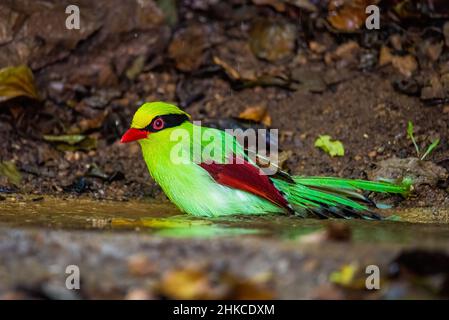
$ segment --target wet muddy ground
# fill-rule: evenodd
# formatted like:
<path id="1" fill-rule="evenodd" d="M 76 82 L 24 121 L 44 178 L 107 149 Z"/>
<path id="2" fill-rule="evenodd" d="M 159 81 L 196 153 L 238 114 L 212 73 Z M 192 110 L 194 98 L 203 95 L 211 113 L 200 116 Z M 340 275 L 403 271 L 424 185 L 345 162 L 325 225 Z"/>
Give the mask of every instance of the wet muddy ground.
<path id="1" fill-rule="evenodd" d="M 390 221 L 326 221 L 283 216 L 235 217 L 203 219 L 181 215 L 172 205 L 143 201 L 125 202 L 51 198 L 38 201 L 10 198 L 3 203 L 0 219 L 0 296 L 4 299 L 30 298 L 47 299 L 79 299 L 83 298 L 146 299 L 174 298 L 189 299 L 311 299 L 384 299 L 447 298 L 449 226 L 441 221 L 449 219 L 449 211 L 439 212 L 438 220 L 431 210 L 408 210 L 391 212 Z M 80 290 L 66 290 L 66 269 L 70 264 L 79 267 L 81 279 Z M 378 266 L 380 273 L 380 290 L 366 290 L 366 268 L 370 265 Z"/>
<path id="2" fill-rule="evenodd" d="M 449 13 L 444 1 L 378 1 L 382 14 L 380 31 L 364 29 L 365 7 L 371 1 L 245 1 L 78 1 L 83 23 L 80 31 L 64 29 L 65 6 L 74 1 L 6 1 L 0 4 L 0 240 L 0 294 L 5 298 L 125 298 L 265 298 L 375 298 L 448 297 L 447 246 L 449 191 Z M 391 220 L 381 222 L 347 221 L 339 223 L 303 220 L 292 217 L 263 217 L 205 221 L 182 216 L 169 202 L 147 172 L 137 144 L 123 145 L 118 142 L 140 103 L 157 100 L 174 102 L 206 125 L 222 128 L 278 128 L 283 168 L 293 174 L 337 176 L 355 178 L 414 178 L 414 192 L 407 198 L 378 199 L 393 205 L 393 210 L 384 212 Z M 333 158 L 313 145 L 318 136 L 326 134 L 344 143 L 345 156 Z M 62 289 L 67 264 L 79 264 L 82 273 L 83 289 L 75 292 Z M 381 266 L 382 290 L 364 291 L 364 268 L 369 262 Z M 438 137 L 441 143 L 423 161 L 419 160 L 412 142 L 407 135 L 407 121 L 413 122 L 415 138 L 422 153 Z M 424 247 L 424 252 L 403 253 L 406 248 Z M 172 289 L 182 286 L 192 289 L 184 293 Z M 432 269 L 422 271 L 422 261 Z"/>

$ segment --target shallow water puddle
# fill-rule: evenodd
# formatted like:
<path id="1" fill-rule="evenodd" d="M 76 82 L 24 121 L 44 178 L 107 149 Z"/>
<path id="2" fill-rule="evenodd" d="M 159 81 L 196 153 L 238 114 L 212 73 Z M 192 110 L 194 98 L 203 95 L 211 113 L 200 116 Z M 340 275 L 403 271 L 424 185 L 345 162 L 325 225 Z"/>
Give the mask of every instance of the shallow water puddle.
<path id="1" fill-rule="evenodd" d="M 197 238 L 251 236 L 275 238 L 289 240 L 296 240 L 306 235 L 326 228 L 328 224 L 336 221 L 308 219 L 302 219 L 297 217 L 269 215 L 263 216 L 236 216 L 208 219 L 193 217 L 182 214 L 173 206 L 167 203 L 155 203 L 147 201 L 131 201 L 127 202 L 105 201 L 97 201 L 86 199 L 70 199 L 64 200 L 50 197 L 38 202 L 28 200 L 20 201 L 8 199 L 0 203 L 0 226 L 6 226 L 18 228 L 25 227 L 35 227 L 53 229 L 92 230 L 114 232 L 139 231 L 165 237 L 178 237 Z M 383 221 L 341 220 L 337 222 L 347 224 L 350 228 L 355 242 L 417 243 L 429 242 L 434 243 L 443 243 L 449 241 L 449 225 L 446 221 L 449 215 L 447 211 L 416 210 L 408 209 L 395 214 L 396 219 Z"/>

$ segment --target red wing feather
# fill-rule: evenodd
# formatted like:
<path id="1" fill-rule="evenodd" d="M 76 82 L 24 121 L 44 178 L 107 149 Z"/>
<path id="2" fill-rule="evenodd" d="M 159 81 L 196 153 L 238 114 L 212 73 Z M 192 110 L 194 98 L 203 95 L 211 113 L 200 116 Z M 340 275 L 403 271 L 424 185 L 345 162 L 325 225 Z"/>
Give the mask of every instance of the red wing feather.
<path id="1" fill-rule="evenodd" d="M 281 207 L 291 210 L 288 203 L 279 190 L 275 188 L 268 176 L 260 174 L 259 169 L 245 160 L 239 159 L 238 164 L 235 157 L 231 163 L 222 164 L 218 163 L 201 163 L 200 166 L 208 172 L 213 177 L 215 181 L 223 185 L 245 191 L 259 196 L 268 200 Z"/>

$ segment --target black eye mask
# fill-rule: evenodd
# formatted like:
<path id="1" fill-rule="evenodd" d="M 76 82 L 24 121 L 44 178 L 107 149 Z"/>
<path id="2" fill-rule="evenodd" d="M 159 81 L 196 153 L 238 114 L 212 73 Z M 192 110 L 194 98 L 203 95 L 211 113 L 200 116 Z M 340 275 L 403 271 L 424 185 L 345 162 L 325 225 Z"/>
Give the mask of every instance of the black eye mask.
<path id="1" fill-rule="evenodd" d="M 167 128 L 175 127 L 182 124 L 184 122 L 188 120 L 188 116 L 184 114 L 169 114 L 160 116 L 154 118 L 151 122 L 144 130 L 148 131 L 149 132 L 157 132 Z"/>

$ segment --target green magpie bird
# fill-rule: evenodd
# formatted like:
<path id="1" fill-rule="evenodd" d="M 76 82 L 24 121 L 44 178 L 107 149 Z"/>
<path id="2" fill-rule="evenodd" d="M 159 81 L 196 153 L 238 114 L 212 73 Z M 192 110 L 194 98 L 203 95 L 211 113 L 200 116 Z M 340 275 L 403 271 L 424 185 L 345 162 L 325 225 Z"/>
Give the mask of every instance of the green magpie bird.
<path id="1" fill-rule="evenodd" d="M 357 179 L 349 179 L 329 177 L 310 177 L 290 175 L 282 170 L 271 176 L 262 174 L 259 165 L 248 156 L 244 149 L 231 134 L 221 130 L 200 126 L 191 122 L 190 115 L 172 104 L 161 102 L 144 103 L 136 112 L 130 128 L 121 138 L 122 143 L 138 141 L 141 147 L 144 160 L 151 175 L 161 187 L 169 199 L 182 211 L 188 214 L 205 217 L 215 217 L 227 215 L 242 215 L 276 213 L 295 214 L 302 217 L 331 218 L 350 218 L 381 219 L 380 215 L 371 209 L 377 205 L 362 193 L 364 191 L 407 195 L 412 184 L 405 180 L 398 184 L 385 181 L 376 182 Z M 201 157 L 191 155 L 193 150 L 201 150 Z M 199 139 L 195 137 L 195 131 L 200 133 Z M 203 152 L 207 147 L 210 152 Z M 209 139 L 200 138 L 207 135 Z"/>

